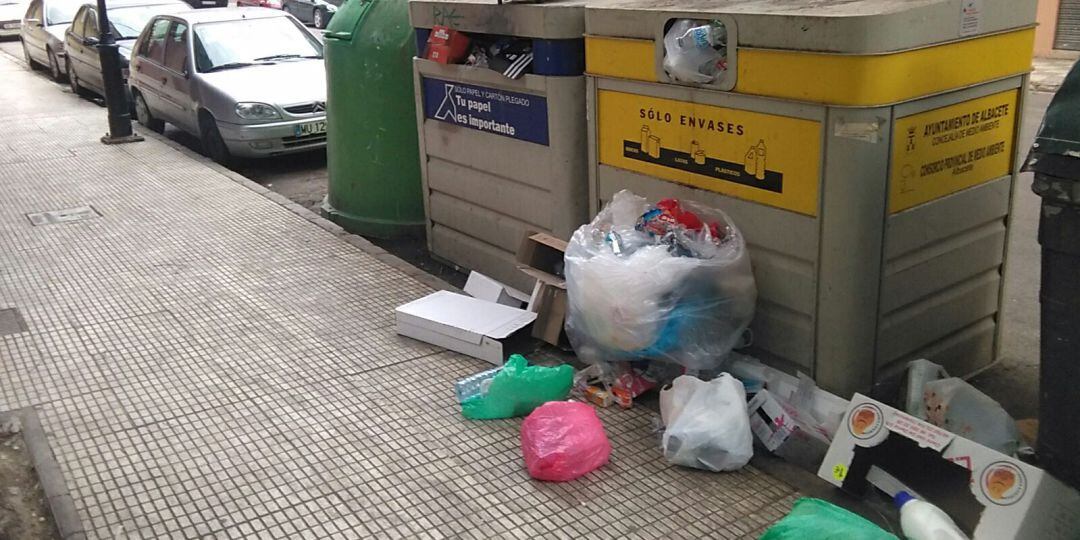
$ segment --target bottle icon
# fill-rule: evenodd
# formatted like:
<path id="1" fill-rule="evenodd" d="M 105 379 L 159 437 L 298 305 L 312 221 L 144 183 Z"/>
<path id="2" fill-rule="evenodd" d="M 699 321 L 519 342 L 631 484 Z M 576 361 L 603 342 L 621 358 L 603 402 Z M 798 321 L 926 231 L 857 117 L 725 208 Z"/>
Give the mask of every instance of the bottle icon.
<path id="1" fill-rule="evenodd" d="M 759 180 L 764 180 L 766 176 L 766 161 L 767 151 L 763 138 L 755 145 L 750 147 L 745 156 L 744 161 L 744 168 L 748 174 L 753 176 Z"/>
<path id="2" fill-rule="evenodd" d="M 759 180 L 764 180 L 766 176 L 766 148 L 764 140 L 759 140 L 759 142 L 755 149 L 756 159 L 756 172 L 755 177 Z"/>

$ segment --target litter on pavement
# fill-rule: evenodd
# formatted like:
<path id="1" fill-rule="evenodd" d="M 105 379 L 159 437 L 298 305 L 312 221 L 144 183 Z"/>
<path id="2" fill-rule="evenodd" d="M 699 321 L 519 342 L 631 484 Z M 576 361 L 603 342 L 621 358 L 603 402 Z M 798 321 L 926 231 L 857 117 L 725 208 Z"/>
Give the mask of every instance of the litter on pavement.
<path id="1" fill-rule="evenodd" d="M 566 364 L 557 367 L 529 366 L 527 361 L 522 355 L 512 355 L 501 369 L 492 378 L 485 392 L 466 398 L 461 404 L 463 415 L 470 419 L 495 419 L 525 416 L 544 403 L 566 399 L 573 382 L 573 368 Z"/>
<path id="2" fill-rule="evenodd" d="M 805 540 L 809 539 L 864 540 L 898 540 L 897 536 L 889 533 L 862 517 L 823 500 L 812 498 L 804 498 L 796 501 L 790 513 L 766 531 L 760 540 Z"/>
<path id="3" fill-rule="evenodd" d="M 1037 467 L 917 418 L 877 400 L 856 393 L 817 474 L 820 478 L 858 497 L 870 497 L 877 488 L 890 497 L 896 489 L 926 496 L 928 501 L 941 510 L 967 535 L 976 538 L 1073 538 L 1080 529 L 1080 494 Z M 896 480 L 884 483 L 879 480 L 885 473 Z"/>
<path id="4" fill-rule="evenodd" d="M 525 419 L 521 427 L 521 444 L 526 467 L 531 477 L 541 480 L 560 482 L 576 479 L 608 463 L 612 448 L 600 420 L 592 406 L 580 402 L 564 401 L 551 401 L 537 408 Z"/>
<path id="5" fill-rule="evenodd" d="M 579 228 L 570 240 L 565 257 L 569 308 L 565 329 L 581 362 L 609 364 L 632 361 L 659 361 L 695 370 L 714 369 L 741 339 L 753 316 L 756 290 L 745 241 L 731 220 L 722 212 L 685 201 L 670 199 L 652 203 L 627 191 L 617 193 L 592 222 Z"/>
<path id="6" fill-rule="evenodd" d="M 521 309 L 523 294 L 475 271 L 465 288 L 474 298 L 441 291 L 397 308 L 398 332 L 481 358 L 498 365 L 458 381 L 454 388 L 464 416 L 471 420 L 525 417 L 520 434 L 526 468 L 532 478 L 549 481 L 572 481 L 608 463 L 612 449 L 596 411 L 617 405 L 627 409 L 649 392 L 658 392 L 662 431 L 658 456 L 673 464 L 715 472 L 740 470 L 760 451 L 815 473 L 822 479 L 856 496 L 896 499 L 891 516 L 909 538 L 988 538 L 987 530 L 1019 537 L 1057 537 L 1080 528 L 1080 495 L 1032 465 L 1016 458 L 1022 446 L 1015 421 L 993 400 L 929 359 L 909 362 L 895 400 L 897 408 L 857 393 L 850 401 L 820 388 L 809 375 L 788 373 L 740 352 L 753 341 L 746 329 L 753 317 L 756 289 L 743 234 L 724 213 L 689 201 L 666 199 L 652 203 L 625 190 L 567 242 L 545 233 L 526 233 L 516 255 L 517 268 L 537 281 L 526 309 Z M 897 538 L 867 520 L 819 499 L 803 499 L 762 538 Z M 551 345 L 572 346 L 582 368 L 531 366 L 523 356 L 511 354 L 510 338 L 534 321 L 530 335 Z"/>
<path id="7" fill-rule="evenodd" d="M 531 323 L 537 318 L 535 313 L 446 291 L 438 291 L 425 297 L 400 306 L 395 311 L 396 333 L 487 361 L 497 366 L 502 364 L 506 356 L 505 346 L 515 333 Z"/>
<path id="8" fill-rule="evenodd" d="M 746 405 L 746 396 L 742 383 L 726 373 L 708 382 L 691 376 L 679 376 L 670 387 L 660 392 L 661 417 L 665 427 L 662 440 L 663 453 L 667 460 L 675 464 L 716 472 L 736 470 L 746 465 L 753 455 L 752 439 Z"/>

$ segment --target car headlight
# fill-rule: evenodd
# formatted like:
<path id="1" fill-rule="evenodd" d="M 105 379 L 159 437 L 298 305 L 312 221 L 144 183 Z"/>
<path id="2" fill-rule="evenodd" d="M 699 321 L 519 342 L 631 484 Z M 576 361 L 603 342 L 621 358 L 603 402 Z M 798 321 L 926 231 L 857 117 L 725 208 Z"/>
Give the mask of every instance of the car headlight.
<path id="1" fill-rule="evenodd" d="M 337 11 L 338 7 L 332 4 L 327 4 L 326 7 L 327 11 L 331 13 L 335 12 Z"/>
<path id="2" fill-rule="evenodd" d="M 280 115 L 274 107 L 265 103 L 251 102 L 241 102 L 236 105 L 235 111 L 238 117 L 247 120 L 268 120 L 279 119 Z"/>

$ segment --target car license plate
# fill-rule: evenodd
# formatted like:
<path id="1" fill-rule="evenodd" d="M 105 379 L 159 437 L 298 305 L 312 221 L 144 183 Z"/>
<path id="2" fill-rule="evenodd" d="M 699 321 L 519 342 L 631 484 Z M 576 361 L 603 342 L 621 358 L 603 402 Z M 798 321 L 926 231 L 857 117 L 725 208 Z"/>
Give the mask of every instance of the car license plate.
<path id="1" fill-rule="evenodd" d="M 300 137 L 326 133 L 326 121 L 318 121 L 309 123 L 302 124 L 295 127 L 295 136 Z"/>
<path id="2" fill-rule="evenodd" d="M 4 30 L 5 29 L 12 30 L 21 28 L 20 27 L 20 23 L 18 22 L 8 22 L 3 25 Z"/>

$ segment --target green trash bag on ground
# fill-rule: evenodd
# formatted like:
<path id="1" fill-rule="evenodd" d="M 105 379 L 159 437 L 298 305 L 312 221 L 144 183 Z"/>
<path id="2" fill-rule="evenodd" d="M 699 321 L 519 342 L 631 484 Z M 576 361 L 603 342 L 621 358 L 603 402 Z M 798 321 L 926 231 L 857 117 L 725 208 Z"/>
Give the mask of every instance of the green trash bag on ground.
<path id="1" fill-rule="evenodd" d="M 462 411 L 465 417 L 474 420 L 507 418 L 525 416 L 529 414 L 536 408 L 546 402 L 563 400 L 567 397 L 573 382 L 573 367 L 567 364 L 552 368 L 540 366 L 528 366 L 527 360 L 523 356 L 514 354 L 510 357 L 499 372 L 493 378 L 486 394 L 472 397 L 462 402 Z"/>
<path id="2" fill-rule="evenodd" d="M 767 530 L 758 540 L 898 540 L 898 538 L 858 515 L 823 500 L 812 498 L 803 498 L 796 501 L 790 513 Z"/>

